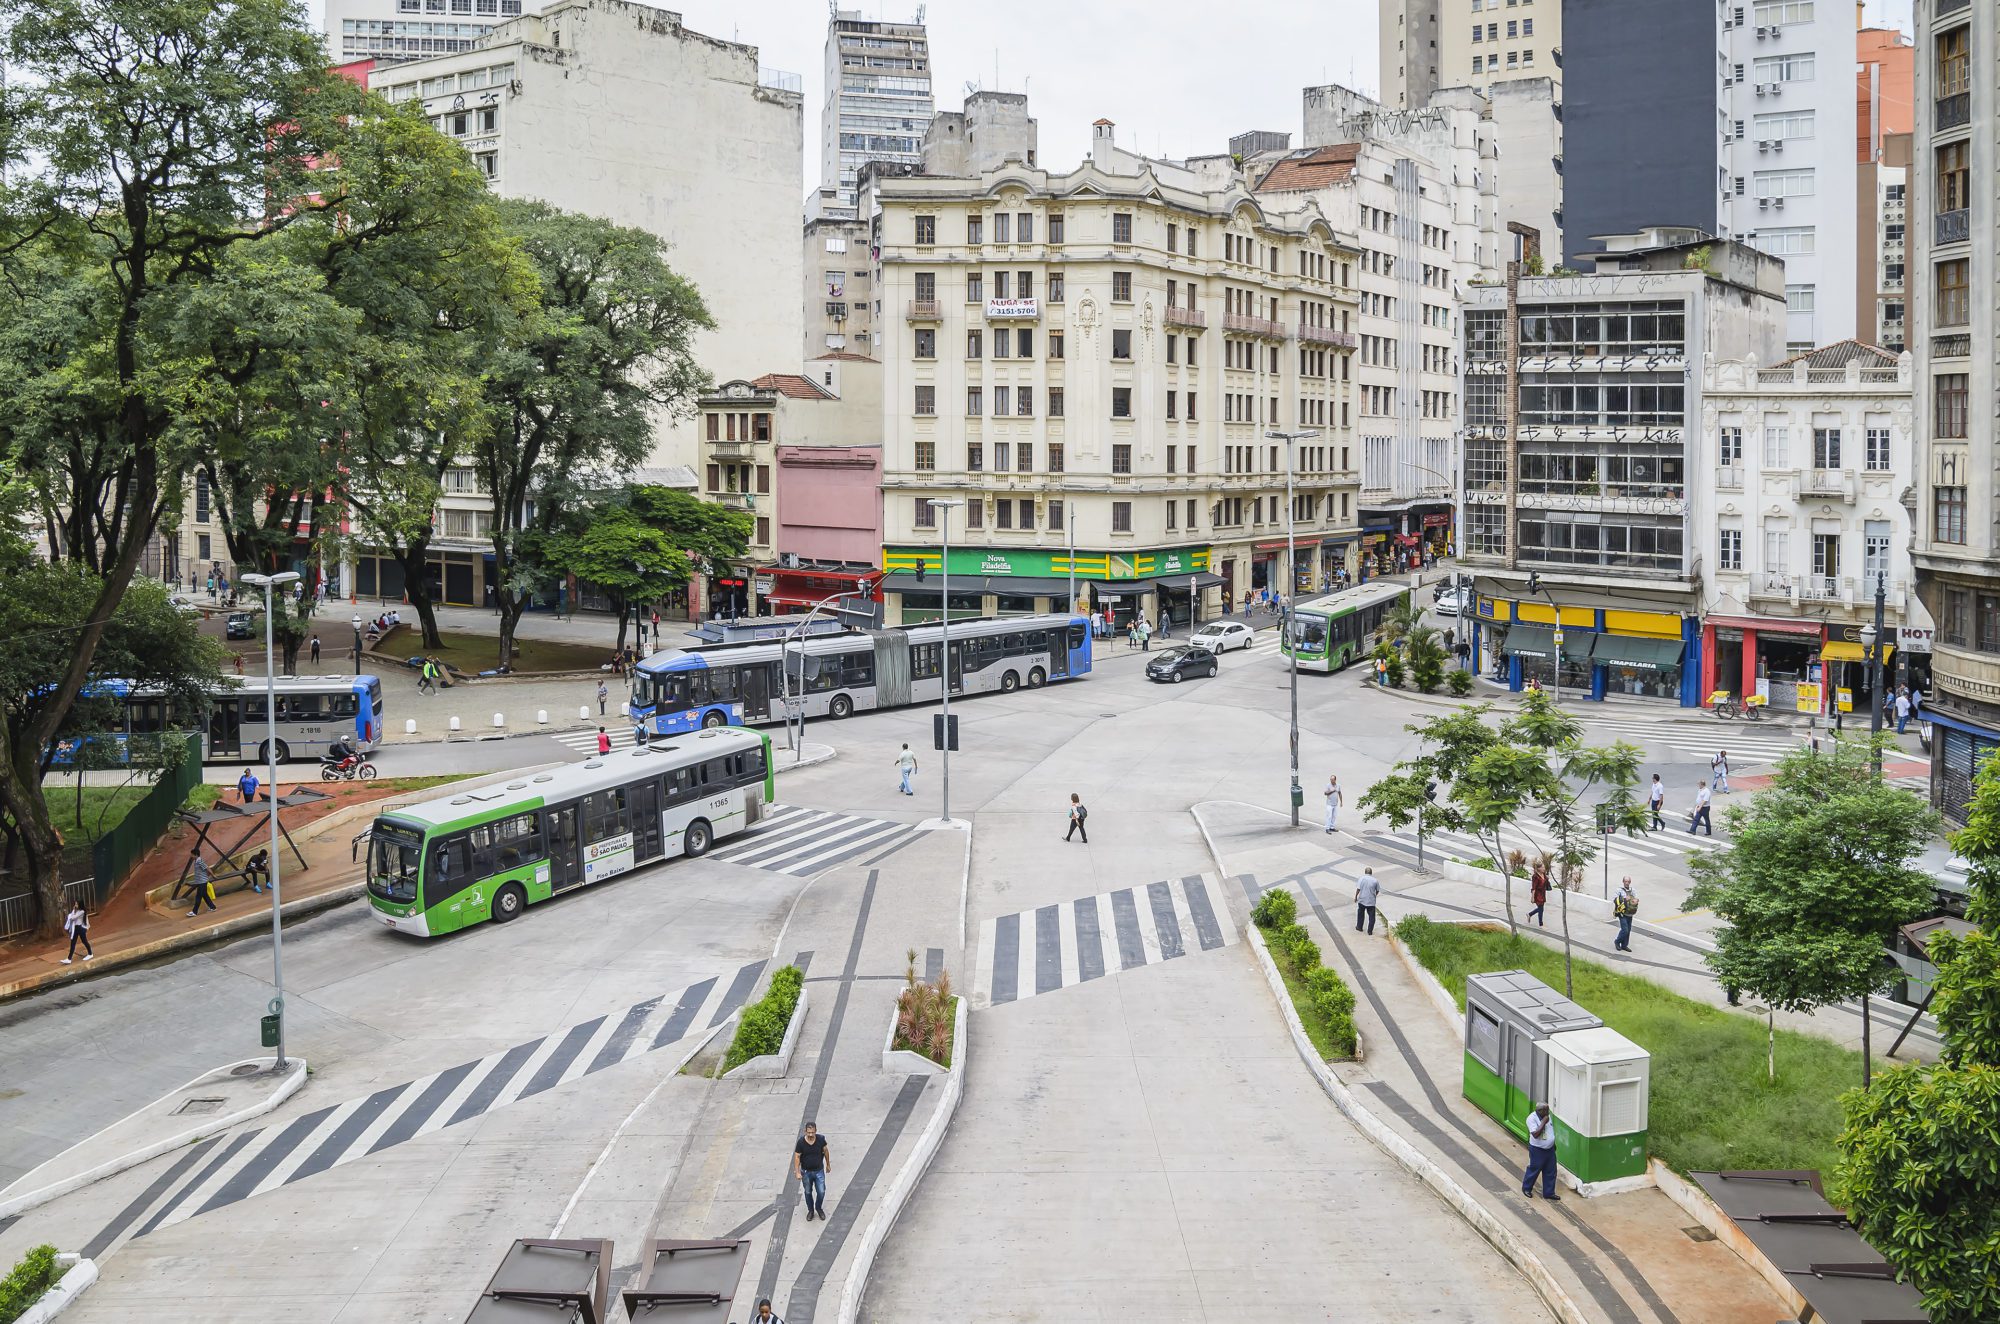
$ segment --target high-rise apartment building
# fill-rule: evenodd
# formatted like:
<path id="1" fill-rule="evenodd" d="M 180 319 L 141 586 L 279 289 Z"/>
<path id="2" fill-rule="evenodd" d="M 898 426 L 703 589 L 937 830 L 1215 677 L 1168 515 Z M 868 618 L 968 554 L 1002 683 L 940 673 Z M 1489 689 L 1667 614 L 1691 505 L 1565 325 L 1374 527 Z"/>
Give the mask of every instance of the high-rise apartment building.
<path id="1" fill-rule="evenodd" d="M 1441 12 L 1449 0 L 1382 0 L 1378 22 L 1380 98 L 1383 104 L 1396 110 L 1424 105 L 1443 83 L 1441 76 L 1440 33 Z"/>
<path id="2" fill-rule="evenodd" d="M 856 176 L 861 166 L 870 161 L 914 163 L 921 158 L 923 139 L 934 110 L 927 30 L 922 21 L 896 22 L 865 18 L 859 10 L 835 10 L 830 18 L 825 45 L 825 99 L 821 122 L 822 146 L 820 185 L 835 189 L 831 205 L 852 216 L 856 201 Z"/>
<path id="3" fill-rule="evenodd" d="M 1549 77 L 1560 85 L 1563 0 L 1439 0 L 1440 87 L 1470 86 L 1483 92 L 1496 83 L 1518 78 Z"/>
<path id="4" fill-rule="evenodd" d="M 1565 246 L 1572 257 L 1595 246 L 1594 237 L 1663 224 L 1691 228 L 1752 245 L 1786 262 L 1787 344 L 1799 350 L 1854 336 L 1861 323 L 1857 293 L 1856 97 L 1849 81 L 1856 51 L 1853 6 L 1833 0 L 1754 0 L 1741 4 L 1632 5 L 1621 0 L 1567 0 L 1564 9 Z"/>
<path id="5" fill-rule="evenodd" d="M 1994 126 L 2000 111 L 2000 9 L 1970 0 L 1917 0 L 1914 136 L 1909 194 L 1909 346 L 1914 359 L 1918 448 L 1916 565 L 1919 593 L 1936 627 L 1928 712 L 1936 730 L 1932 768 L 1932 802 L 1948 819 L 1963 822 L 1975 768 L 2000 747 L 2000 525 L 1996 525 L 1996 384 L 2000 384 L 2000 347 L 1995 320 L 2000 238 L 1992 186 L 1996 167 Z"/>
<path id="6" fill-rule="evenodd" d="M 1473 573 L 1481 596 L 1474 631 L 1476 666 L 1520 688 L 1530 681 L 1597 698 L 1613 693 L 1653 696 L 1691 707 L 1702 703 L 1703 531 L 1716 522 L 1714 464 L 1702 435 L 1707 418 L 1702 365 L 1708 356 L 1773 363 L 1782 347 L 1784 271 L 1775 258 L 1705 233 L 1664 227 L 1607 239 L 1604 252 L 1579 257 L 1586 274 L 1518 279 L 1518 335 L 1509 335 L 1508 288 L 1496 283 L 1473 288 L 1464 317 L 1465 403 L 1462 564 Z M 1518 390 L 1518 411 L 1509 407 L 1510 385 Z"/>
<path id="7" fill-rule="evenodd" d="M 330 59 L 338 63 L 372 58 L 378 67 L 467 50 L 494 25 L 523 14 L 523 0 L 325 0 L 325 28 Z"/>
<path id="8" fill-rule="evenodd" d="M 1856 83 L 1857 239 L 1856 295 L 1861 337 L 1893 351 L 1904 348 L 1906 240 L 1905 199 L 1913 117 L 1914 48 L 1908 35 L 1894 29 L 1862 28 L 1858 34 Z"/>
<path id="9" fill-rule="evenodd" d="M 1252 587 L 1304 594 L 1324 588 L 1335 567 L 1354 573 L 1357 458 L 1350 427 L 1356 256 L 1311 201 L 1252 195 L 1241 168 L 1226 154 L 1173 163 L 1118 149 L 1110 121 L 1097 122 L 1090 159 L 1062 174 L 1013 160 L 966 175 L 867 166 L 859 200 L 880 257 L 874 285 L 882 302 L 884 594 L 889 623 L 934 619 L 944 607 L 939 572 L 949 529 L 952 612 L 1016 615 L 1065 607 L 1073 568 L 1079 605 L 1129 618 L 1210 619 Z M 1286 565 L 1287 527 L 1296 534 L 1297 559 Z M 1315 432 L 1287 443 L 1269 432 Z"/>
<path id="10" fill-rule="evenodd" d="M 1258 198 L 1311 198 L 1340 234 L 1353 234 L 1358 255 L 1356 281 L 1355 432 L 1361 458 L 1362 564 L 1364 574 L 1385 571 L 1426 542 L 1441 552 L 1456 538 L 1452 526 L 1458 460 L 1459 378 L 1456 348 L 1460 302 L 1474 281 L 1498 278 L 1501 241 L 1496 226 L 1496 155 L 1482 99 L 1463 89 L 1446 90 L 1416 110 L 1394 111 L 1339 86 L 1304 89 L 1304 137 L 1316 146 L 1278 156 L 1258 172 Z"/>

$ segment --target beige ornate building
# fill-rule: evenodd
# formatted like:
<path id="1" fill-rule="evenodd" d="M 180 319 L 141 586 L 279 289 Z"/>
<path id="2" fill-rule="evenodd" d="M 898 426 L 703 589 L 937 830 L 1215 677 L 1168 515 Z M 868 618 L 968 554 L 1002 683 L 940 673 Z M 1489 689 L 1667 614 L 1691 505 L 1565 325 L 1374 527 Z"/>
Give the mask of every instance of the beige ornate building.
<path id="1" fill-rule="evenodd" d="M 1118 149 L 1109 120 L 1097 123 L 1091 158 L 1066 174 L 1035 167 L 1017 155 L 963 176 L 865 170 L 860 200 L 879 258 L 873 284 L 881 305 L 877 351 L 883 362 L 885 605 L 889 622 L 934 618 L 942 608 L 937 572 L 949 522 L 953 612 L 1020 613 L 1063 608 L 1073 567 L 1079 604 L 1207 620 L 1256 586 L 1311 593 L 1354 565 L 1359 459 L 1351 433 L 1356 253 L 1309 200 L 1255 197 L 1230 156 L 1159 161 Z M 1295 565 L 1285 568 L 1287 450 L 1294 450 Z M 964 500 L 965 507 L 940 511 L 932 500 Z M 1271 432 L 1316 434 L 1289 443 Z"/>

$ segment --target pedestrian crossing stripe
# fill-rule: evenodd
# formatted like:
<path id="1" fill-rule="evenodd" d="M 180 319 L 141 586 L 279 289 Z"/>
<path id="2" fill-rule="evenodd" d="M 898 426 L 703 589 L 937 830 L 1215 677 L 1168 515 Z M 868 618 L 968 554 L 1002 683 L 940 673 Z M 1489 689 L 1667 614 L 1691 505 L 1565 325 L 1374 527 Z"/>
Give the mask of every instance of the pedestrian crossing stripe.
<path id="1" fill-rule="evenodd" d="M 1020 1001 L 1067 986 L 1229 945 L 1237 940 L 1237 931 L 1212 875 L 1193 875 L 1176 880 L 1159 881 L 986 919 L 981 923 L 979 953 L 980 975 L 972 996 L 975 1009 Z"/>
<path id="2" fill-rule="evenodd" d="M 1668 816 L 1669 828 L 1636 836 L 1612 835 L 1607 842 L 1611 857 L 1654 862 L 1674 856 L 1686 856 L 1728 845 L 1723 839 L 1688 834 Z M 1448 857 L 1486 861 L 1487 849 L 1475 835 L 1447 830 L 1427 831 L 1424 838 L 1425 859 L 1431 866 Z M 1371 834 L 1363 838 L 1370 843 L 1390 847 L 1408 856 L 1413 864 L 1418 853 L 1415 829 Z M 1516 829 L 1506 828 L 1500 833 L 1503 850 L 1520 850 L 1531 863 L 1551 847 L 1535 841 Z M 1602 849 L 1607 844 L 1604 837 L 1592 832 L 1586 840 Z"/>
<path id="3" fill-rule="evenodd" d="M 1770 736 L 1740 736 L 1737 729 L 1723 728 L 1708 732 L 1675 723 L 1629 719 L 1603 719 L 1587 718 L 1587 726 L 1593 732 L 1709 757 L 1726 748 L 1734 765 L 1769 762 L 1805 746 L 1807 741 L 1804 737 Z"/>
<path id="4" fill-rule="evenodd" d="M 598 753 L 597 732 L 593 727 L 553 732 L 548 733 L 549 737 L 580 755 L 595 757 Z M 632 728 L 621 719 L 611 719 L 606 721 L 606 734 L 610 737 L 612 753 L 632 748 L 636 743 Z"/>
<path id="5" fill-rule="evenodd" d="M 918 827 L 901 822 L 780 805 L 767 809 L 761 825 L 750 832 L 728 839 L 708 853 L 711 859 L 803 878 L 864 855 L 901 845 L 919 831 Z"/>
<path id="6" fill-rule="evenodd" d="M 410 1140 L 486 1115 L 502 1107 L 709 1031 L 741 1008 L 767 963 L 761 960 L 741 966 L 730 976 L 718 976 L 425 1077 L 312 1111 L 288 1122 L 246 1132 L 227 1140 L 215 1157 L 156 1206 L 136 1237 L 378 1153 Z"/>

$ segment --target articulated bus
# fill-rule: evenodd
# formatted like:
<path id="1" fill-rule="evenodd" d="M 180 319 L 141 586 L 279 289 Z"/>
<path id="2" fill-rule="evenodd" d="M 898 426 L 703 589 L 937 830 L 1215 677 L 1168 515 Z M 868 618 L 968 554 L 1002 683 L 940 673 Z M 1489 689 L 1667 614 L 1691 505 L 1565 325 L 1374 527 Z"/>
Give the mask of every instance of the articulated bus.
<path id="1" fill-rule="evenodd" d="M 86 692 L 92 698 L 114 697 L 122 703 L 122 723 L 81 739 L 88 741 L 114 740 L 123 752 L 129 740 L 183 731 L 198 734 L 204 762 L 267 762 L 266 741 L 274 741 L 278 761 L 322 755 L 338 737 L 365 751 L 377 748 L 384 735 L 383 691 L 380 679 L 372 674 L 275 678 L 276 722 L 268 721 L 265 682 L 260 678 L 227 678 L 209 690 L 207 718 L 176 712 L 158 688 L 116 679 L 94 682 Z M 59 741 L 51 762 L 64 768 L 76 761 L 77 738 Z"/>
<path id="2" fill-rule="evenodd" d="M 1298 605 L 1294 610 L 1289 636 L 1280 639 L 1281 652 L 1290 657 L 1296 648 L 1297 667 L 1303 671 L 1329 672 L 1341 670 L 1373 648 L 1384 614 L 1407 598 L 1409 590 L 1402 585 L 1385 582 L 1365 585 Z"/>
<path id="3" fill-rule="evenodd" d="M 942 657 L 944 628 L 936 623 L 806 637 L 790 644 L 762 641 L 663 651 L 641 661 L 633 688 L 632 715 L 654 735 L 705 727 L 785 721 L 786 679 L 780 663 L 791 668 L 791 694 L 802 699 L 806 717 L 844 718 L 858 711 L 937 701 L 942 697 L 947 673 L 952 696 L 1035 687 L 1088 674 L 1091 667 L 1090 623 L 1081 615 L 1045 615 L 1010 618 L 953 620 L 949 628 L 950 659 Z"/>
<path id="4" fill-rule="evenodd" d="M 376 917 L 395 931 L 433 937 L 491 919 L 505 922 L 529 905 L 672 857 L 701 857 L 717 839 L 736 834 L 762 818 L 776 791 L 768 736 L 726 728 L 699 732 L 671 741 L 659 741 L 518 780 L 394 810 L 377 817 L 369 835 L 367 889 Z"/>

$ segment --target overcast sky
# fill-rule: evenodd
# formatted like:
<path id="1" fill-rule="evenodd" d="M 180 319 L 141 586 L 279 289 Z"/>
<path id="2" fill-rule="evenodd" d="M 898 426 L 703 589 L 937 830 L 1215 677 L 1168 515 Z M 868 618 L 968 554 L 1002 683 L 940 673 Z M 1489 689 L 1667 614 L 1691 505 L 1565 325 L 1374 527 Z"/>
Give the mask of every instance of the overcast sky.
<path id="1" fill-rule="evenodd" d="M 1376 37 L 1379 0 L 1324 0 L 1247 9 L 1213 0 L 937 0 L 927 6 L 937 108 L 959 109 L 969 82 L 987 90 L 1027 92 L 1040 130 L 1040 161 L 1051 169 L 1069 169 L 1087 152 L 1090 123 L 1101 116 L 1115 121 L 1121 146 L 1174 157 L 1225 150 L 1230 135 L 1252 129 L 1300 131 L 1302 87 L 1337 82 L 1372 94 L 1378 88 Z M 803 191 L 818 184 L 823 51 L 828 9 L 823 0 L 660 0 L 659 7 L 678 11 L 695 32 L 757 45 L 762 64 L 802 75 L 806 94 Z M 1910 30 L 1910 0 L 1867 0 L 1868 21 Z M 858 4 L 864 16 L 906 21 L 916 13 L 914 0 Z M 323 20 L 323 0 L 306 0 L 315 23 Z"/>

